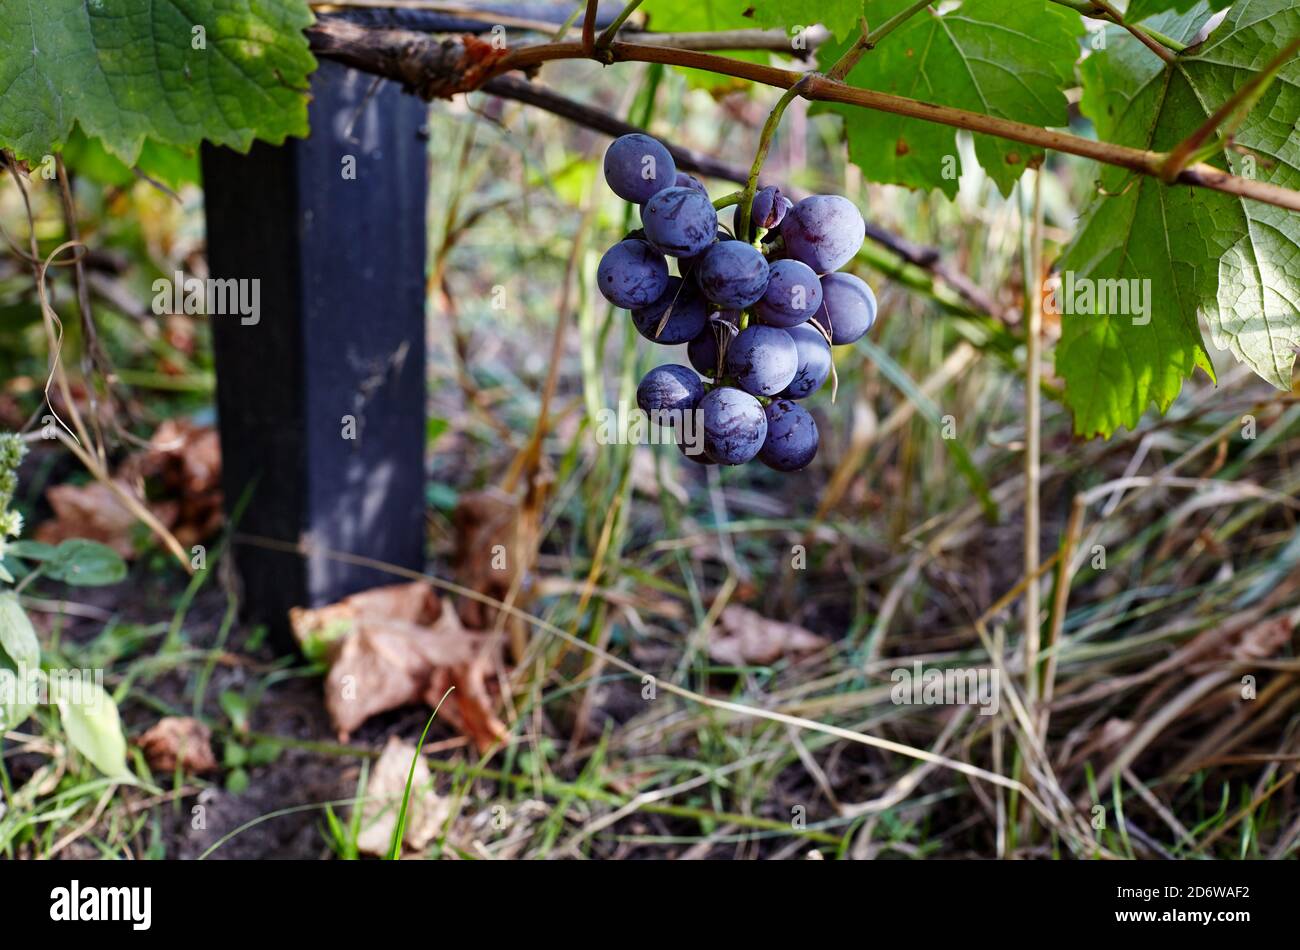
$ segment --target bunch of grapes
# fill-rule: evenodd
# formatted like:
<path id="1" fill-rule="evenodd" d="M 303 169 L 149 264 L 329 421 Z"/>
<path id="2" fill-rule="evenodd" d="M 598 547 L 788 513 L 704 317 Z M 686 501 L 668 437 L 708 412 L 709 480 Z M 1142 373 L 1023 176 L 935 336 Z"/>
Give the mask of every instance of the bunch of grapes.
<path id="1" fill-rule="evenodd" d="M 693 452 L 678 433 L 683 454 L 699 463 L 737 465 L 756 457 L 773 469 L 788 472 L 805 468 L 817 453 L 818 431 L 811 414 L 798 403 L 820 388 L 832 372 L 831 345 L 853 344 L 871 328 L 876 316 L 876 296 L 862 279 L 836 271 L 855 256 L 865 237 L 865 221 L 855 205 L 840 195 L 815 195 L 794 204 L 775 187 L 761 188 L 753 197 L 748 233 L 740 236 L 741 208 L 735 208 L 732 231 L 722 227 L 706 189 L 696 178 L 678 171 L 668 150 L 653 137 L 635 132 L 613 141 L 604 158 L 605 180 L 617 195 L 640 206 L 642 226 L 605 252 L 596 275 L 601 292 L 614 305 L 628 309 L 640 334 L 665 346 L 685 343 L 692 368 L 669 363 L 650 370 L 638 386 L 638 406 L 653 417 L 693 413 L 703 428 L 703 451 Z M 667 258 L 675 258 L 676 274 L 671 273 Z"/>

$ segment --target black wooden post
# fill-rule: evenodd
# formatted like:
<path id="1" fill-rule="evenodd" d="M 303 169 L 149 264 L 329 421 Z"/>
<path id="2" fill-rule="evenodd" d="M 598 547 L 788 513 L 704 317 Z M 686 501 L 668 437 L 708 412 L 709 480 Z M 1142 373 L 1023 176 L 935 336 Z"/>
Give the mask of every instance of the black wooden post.
<path id="1" fill-rule="evenodd" d="M 247 157 L 224 149 L 205 149 L 202 159 L 211 278 L 260 281 L 258 322 L 236 313 L 212 316 L 227 511 L 248 491 L 252 493 L 238 526 L 239 534 L 321 546 L 419 569 L 423 564 L 426 212 L 425 104 L 388 82 L 373 90 L 374 78 L 324 60 L 312 81 L 311 137 L 272 147 L 257 143 Z M 233 547 L 247 614 L 284 636 L 290 606 L 315 606 L 394 577 L 338 561 L 279 552 L 245 541 Z"/>

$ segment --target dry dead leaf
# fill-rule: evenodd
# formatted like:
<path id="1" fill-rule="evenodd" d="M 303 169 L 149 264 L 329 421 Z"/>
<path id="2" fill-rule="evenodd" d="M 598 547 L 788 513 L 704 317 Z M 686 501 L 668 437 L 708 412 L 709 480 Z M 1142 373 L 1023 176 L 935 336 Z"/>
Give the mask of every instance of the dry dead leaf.
<path id="1" fill-rule="evenodd" d="M 106 544 L 127 559 L 135 556 L 133 538 L 135 534 L 136 518 L 109 486 L 99 481 L 82 485 L 67 484 L 49 487 L 45 495 L 56 516 L 39 524 L 34 533 L 35 540 L 49 544 L 56 544 L 71 538 L 83 538 Z M 176 507 L 174 503 L 160 503 L 147 506 L 164 525 L 175 519 Z M 117 485 L 128 493 L 135 494 L 127 483 L 118 480 Z"/>
<path id="2" fill-rule="evenodd" d="M 442 708 L 442 712 L 456 729 L 471 739 L 480 753 L 485 753 L 496 743 L 503 741 L 507 736 L 506 727 L 494 713 L 493 672 L 497 667 L 495 659 L 479 653 L 468 664 L 439 671 L 430 684 L 424 700 L 431 706 L 436 706 L 451 686 L 454 690 Z"/>
<path id="3" fill-rule="evenodd" d="M 444 605 L 425 581 L 373 589 L 351 596 L 335 604 L 315 609 L 293 608 L 289 620 L 297 641 L 310 653 L 320 641 L 331 644 L 328 659 L 330 667 L 326 680 L 326 706 L 333 724 L 343 741 L 368 718 L 382 712 L 421 701 L 435 707 L 449 686 L 457 686 L 442 713 L 454 727 L 471 737 L 481 750 L 505 735 L 505 729 L 493 713 L 487 683 L 494 666 L 484 651 L 485 636 L 464 630 L 455 611 Z"/>
<path id="4" fill-rule="evenodd" d="M 162 422 L 147 449 L 129 456 L 117 467 L 112 481 L 134 498 L 147 499 L 146 507 L 185 549 L 210 538 L 220 528 L 223 516 L 220 483 L 220 451 L 218 434 L 212 427 L 175 419 Z M 45 494 L 56 516 L 37 526 L 34 538 L 53 545 L 70 538 L 85 538 L 106 544 L 127 559 L 135 556 L 134 539 L 138 534 L 135 517 L 110 486 L 97 481 L 82 485 L 65 484 L 49 488 Z"/>
<path id="5" fill-rule="evenodd" d="M 196 424 L 187 419 L 167 419 L 159 426 L 151 439 L 149 448 L 128 458 L 117 471 L 119 477 L 149 485 L 149 496 L 174 500 L 178 507 L 171 528 L 178 541 L 186 548 L 215 534 L 222 522 L 221 461 L 219 436 L 215 428 Z"/>
<path id="6" fill-rule="evenodd" d="M 358 836 L 357 847 L 360 852 L 376 856 L 387 856 L 414 758 L 415 762 L 403 841 L 408 850 L 421 851 L 437 834 L 451 813 L 451 804 L 433 790 L 430 771 L 414 745 L 391 736 L 370 776 L 362 809 L 362 829 Z"/>
<path id="7" fill-rule="evenodd" d="M 797 625 L 769 619 L 745 607 L 733 604 L 722 611 L 719 627 L 709 642 L 709 655 L 716 662 L 733 666 L 770 664 L 782 658 L 813 652 L 828 645 L 828 640 Z"/>
<path id="8" fill-rule="evenodd" d="M 1253 626 L 1243 633 L 1241 641 L 1232 652 L 1235 660 L 1245 662 L 1272 657 L 1291 641 L 1293 624 L 1289 616 L 1283 615 Z"/>
<path id="9" fill-rule="evenodd" d="M 291 608 L 290 625 L 297 642 L 310 654 L 312 640 L 334 641 L 355 632 L 361 620 L 367 617 L 430 626 L 438 620 L 442 610 L 442 603 L 427 582 L 418 581 L 374 588 L 351 595 L 333 604 L 318 608 Z"/>
<path id="10" fill-rule="evenodd" d="M 1294 626 L 1288 615 L 1283 615 L 1263 619 L 1237 630 L 1230 631 L 1230 636 L 1220 639 L 1202 656 L 1181 665 L 1181 669 L 1192 675 L 1200 675 L 1220 668 L 1226 663 L 1248 663 L 1273 656 L 1291 641 Z"/>
<path id="11" fill-rule="evenodd" d="M 183 771 L 192 774 L 200 774 L 215 771 L 218 767 L 211 745 L 211 730 L 201 722 L 191 717 L 165 717 L 136 740 L 136 744 L 141 748 L 151 769 L 157 772 L 171 773 L 176 770 L 178 761 Z"/>
<path id="12" fill-rule="evenodd" d="M 497 600 L 505 600 L 515 579 L 518 560 L 516 530 L 519 514 L 519 504 L 512 496 L 497 490 L 463 493 L 459 498 L 453 517 L 456 534 L 456 550 L 454 560 L 457 581 L 464 587 Z M 479 601 L 465 599 L 461 605 L 460 612 L 466 624 L 473 629 L 487 629 L 491 624 L 496 611 Z"/>

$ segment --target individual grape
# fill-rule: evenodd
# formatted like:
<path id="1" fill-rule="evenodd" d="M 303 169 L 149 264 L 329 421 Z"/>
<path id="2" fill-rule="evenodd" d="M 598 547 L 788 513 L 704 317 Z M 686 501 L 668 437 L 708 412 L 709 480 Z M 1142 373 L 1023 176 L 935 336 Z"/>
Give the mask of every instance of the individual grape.
<path id="1" fill-rule="evenodd" d="M 805 398 L 823 385 L 830 374 L 832 363 L 832 354 L 830 346 L 816 328 L 807 324 L 802 324 L 785 330 L 794 341 L 798 355 L 798 361 L 795 379 L 777 395 L 785 399 L 796 400 Z"/>
<path id="2" fill-rule="evenodd" d="M 706 325 L 704 330 L 688 344 L 687 351 L 688 359 L 697 372 L 709 379 L 715 378 L 718 373 L 719 351 L 718 343 L 719 335 L 731 333 L 719 324 L 730 323 L 733 327 L 738 324 L 740 317 L 739 311 L 719 311 Z"/>
<path id="3" fill-rule="evenodd" d="M 628 201 L 642 205 L 657 193 L 676 184 L 677 171 L 674 160 L 664 145 L 650 136 L 640 133 L 631 133 L 620 137 L 611 144 L 604 155 L 604 172 L 607 183 L 618 196 Z"/>
<path id="4" fill-rule="evenodd" d="M 768 186 L 757 191 L 751 209 L 751 221 L 758 227 L 769 229 L 778 227 L 786 215 L 793 207 L 793 203 L 774 186 Z"/>
<path id="5" fill-rule="evenodd" d="M 663 253 L 677 257 L 697 255 L 713 242 L 717 232 L 717 214 L 707 196 L 690 188 L 670 187 L 653 195 L 642 208 L 642 224 L 650 243 Z"/>
<path id="6" fill-rule="evenodd" d="M 819 274 L 826 274 L 837 270 L 853 258 L 861 247 L 865 236 L 865 223 L 860 212 L 847 198 L 835 195 L 816 195 L 803 199 L 792 208 L 782 223 L 781 230 L 786 256 L 802 261 Z"/>
<path id="7" fill-rule="evenodd" d="M 647 339 L 663 345 L 674 345 L 688 342 L 698 336 L 708 323 L 708 310 L 707 303 L 694 286 L 677 277 L 669 277 L 664 292 L 649 305 L 632 309 L 631 315 L 638 332 Z M 670 306 L 671 310 L 666 323 L 661 330 L 659 326 Z"/>
<path id="8" fill-rule="evenodd" d="M 871 329 L 876 317 L 877 307 L 876 298 L 870 287 L 858 277 L 845 273 L 831 273 L 822 278 L 822 305 L 812 319 L 828 331 L 833 345 L 844 345 L 854 343 Z"/>
<path id="9" fill-rule="evenodd" d="M 769 230 L 777 228 L 793 205 L 789 198 L 785 197 L 776 186 L 767 186 L 756 191 L 751 206 L 751 215 L 750 222 L 751 228 L 760 228 Z M 737 205 L 733 218 L 733 229 L 738 235 L 740 228 L 740 206 Z"/>
<path id="10" fill-rule="evenodd" d="M 646 306 L 660 297 L 668 286 L 669 276 L 665 258 L 646 242 L 637 240 L 624 240 L 610 248 L 602 258 L 597 270 L 597 283 L 602 294 L 617 307 L 630 308 Z"/>
<path id="11" fill-rule="evenodd" d="M 693 189 L 708 197 L 708 192 L 706 187 L 695 177 L 684 172 L 678 171 L 674 183 L 676 187 L 684 187 Z"/>
<path id="12" fill-rule="evenodd" d="M 685 438 L 685 434 L 679 432 L 676 442 L 678 449 L 684 457 L 698 464 L 707 465 L 713 465 L 718 464 L 708 454 L 701 437 L 702 433 L 697 429 L 700 435 L 695 435 L 690 439 Z"/>
<path id="13" fill-rule="evenodd" d="M 792 472 L 806 467 L 816 455 L 819 439 L 818 432 L 814 419 L 806 409 L 788 400 L 776 399 L 764 409 L 767 426 L 765 440 L 758 454 L 760 461 L 777 471 Z"/>
<path id="14" fill-rule="evenodd" d="M 700 258 L 696 280 L 705 297 L 718 306 L 733 309 L 742 309 L 753 304 L 762 297 L 768 284 L 769 266 L 760 251 L 744 242 L 733 239 L 713 244 Z"/>
<path id="15" fill-rule="evenodd" d="M 705 256 L 717 242 L 733 240 L 727 232 L 720 229 L 716 233 L 714 242 L 708 243 L 698 254 L 687 256 L 678 256 L 677 261 L 678 272 L 684 279 L 688 278 L 698 284 L 699 266 Z"/>
<path id="16" fill-rule="evenodd" d="M 753 395 L 731 387 L 719 387 L 706 394 L 699 404 L 700 417 L 704 431 L 704 448 L 710 459 L 718 463 L 730 465 L 742 464 L 755 456 L 763 445 L 767 432 L 767 421 L 762 406 Z"/>
<path id="17" fill-rule="evenodd" d="M 773 262 L 769 267 L 769 277 L 766 289 L 762 297 L 754 306 L 754 311 L 761 321 L 770 325 L 785 328 L 801 324 L 810 318 L 821 306 L 823 294 L 822 285 L 815 272 L 806 264 L 797 260 L 784 259 Z"/>
<path id="18" fill-rule="evenodd" d="M 746 392 L 754 395 L 771 396 L 786 388 L 794 380 L 798 366 L 798 352 L 792 337 L 782 329 L 761 325 L 752 325 L 737 334 L 726 350 L 726 369 Z"/>
<path id="19" fill-rule="evenodd" d="M 701 375 L 710 379 L 715 379 L 718 369 L 718 347 L 715 327 L 710 320 L 699 335 L 690 341 L 687 348 L 688 359 L 694 369 Z"/>
<path id="20" fill-rule="evenodd" d="M 637 389 L 637 404 L 645 413 L 666 412 L 682 413 L 692 411 L 704 395 L 703 385 L 698 375 L 686 367 L 676 364 L 665 364 L 650 370 L 643 378 Z"/>

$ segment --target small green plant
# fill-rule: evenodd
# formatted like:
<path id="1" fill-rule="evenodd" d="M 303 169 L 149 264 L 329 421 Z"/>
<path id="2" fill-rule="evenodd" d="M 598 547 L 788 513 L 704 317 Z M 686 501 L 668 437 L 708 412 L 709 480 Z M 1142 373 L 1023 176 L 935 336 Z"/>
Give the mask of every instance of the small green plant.
<path id="1" fill-rule="evenodd" d="M 360 855 L 358 842 L 360 837 L 363 813 L 361 805 L 364 799 L 369 775 L 369 761 L 363 761 L 360 769 L 353 807 L 347 824 L 345 825 L 334 810 L 332 803 L 326 803 L 325 810 L 326 824 L 326 842 L 333 852 L 342 860 L 358 860 Z"/>
<path id="2" fill-rule="evenodd" d="M 437 704 L 425 725 L 413 756 L 392 837 L 390 843 L 388 860 L 396 860 L 400 858 L 402 842 L 404 838 L 416 765 L 419 759 L 429 731 L 441 707 L 454 688 L 447 690 Z"/>
<path id="3" fill-rule="evenodd" d="M 56 707 L 69 744 L 106 776 L 121 781 L 134 781 L 126 763 L 126 743 L 115 702 L 87 671 L 42 668 L 38 636 L 19 599 L 19 593 L 39 577 L 77 586 L 96 586 L 120 582 L 126 576 L 126 565 L 114 550 L 92 541 L 74 538 L 55 545 L 12 540 L 22 533 L 22 515 L 10 509 L 17 483 L 17 470 L 27 449 L 18 435 L 0 433 L 0 583 L 13 588 L 0 590 L 0 732 L 17 727 L 30 717 L 39 703 Z"/>

